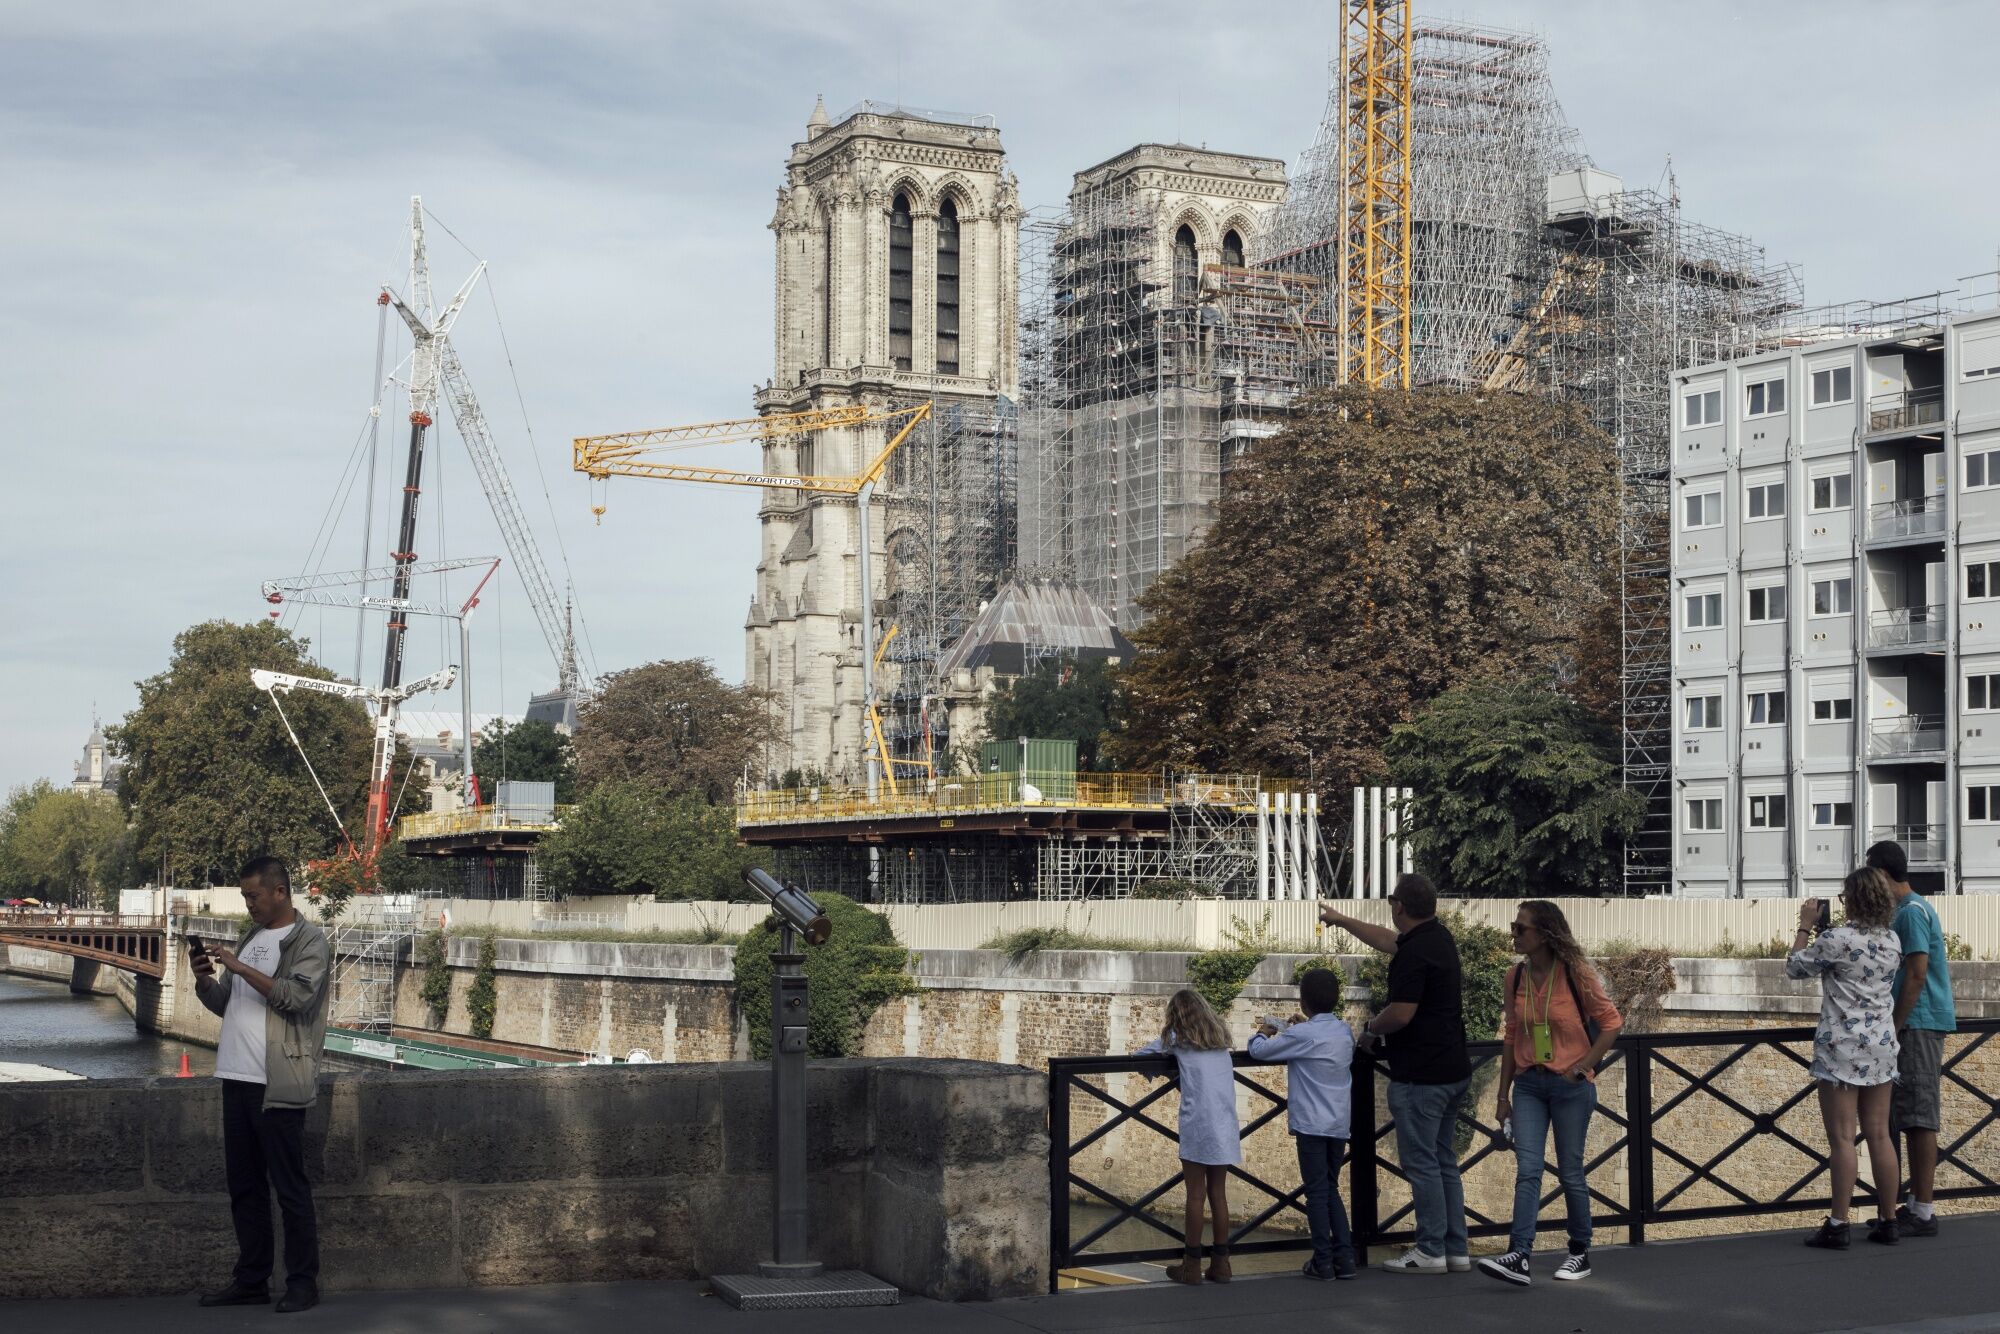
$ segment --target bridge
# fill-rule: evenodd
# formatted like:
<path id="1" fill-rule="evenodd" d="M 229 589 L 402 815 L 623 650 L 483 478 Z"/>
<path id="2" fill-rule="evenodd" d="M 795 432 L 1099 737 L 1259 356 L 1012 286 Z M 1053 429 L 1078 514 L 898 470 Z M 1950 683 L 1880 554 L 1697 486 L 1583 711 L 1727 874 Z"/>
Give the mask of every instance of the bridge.
<path id="1" fill-rule="evenodd" d="M 98 963 L 157 980 L 165 977 L 166 922 L 162 917 L 98 913 L 60 914 L 46 913 L 0 913 L 0 946 L 29 947 Z"/>

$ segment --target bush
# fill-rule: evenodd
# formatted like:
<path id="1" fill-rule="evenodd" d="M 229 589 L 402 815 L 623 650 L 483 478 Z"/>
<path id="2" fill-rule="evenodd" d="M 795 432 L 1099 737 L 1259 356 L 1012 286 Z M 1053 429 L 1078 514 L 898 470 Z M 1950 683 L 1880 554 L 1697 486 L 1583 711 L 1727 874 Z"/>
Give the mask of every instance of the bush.
<path id="1" fill-rule="evenodd" d="M 1072 950 L 1138 952 L 1172 951 L 1175 947 L 1160 943 L 1097 935 L 1075 931 L 1065 926 L 1038 926 L 1018 929 L 989 938 L 980 948 L 1004 951 L 1015 964 L 1035 952 L 1045 950 Z"/>
<path id="2" fill-rule="evenodd" d="M 420 995 L 431 1016 L 432 1026 L 440 1029 L 446 1026 L 451 995 L 451 979 L 447 953 L 447 937 L 441 929 L 424 933 L 419 946 L 419 959 L 424 969 Z"/>
<path id="3" fill-rule="evenodd" d="M 1670 953 L 1666 949 L 1611 942 L 1604 947 L 1597 961 L 1607 992 L 1624 1020 L 1624 1031 L 1633 1033 L 1650 1031 L 1656 1027 L 1663 1010 L 1664 998 L 1676 989 L 1677 978 Z"/>
<path id="4" fill-rule="evenodd" d="M 1135 900 L 1172 900 L 1177 901 L 1213 897 L 1213 891 L 1196 881 L 1176 878 L 1143 881 L 1132 890 L 1130 897 Z"/>
<path id="5" fill-rule="evenodd" d="M 833 925 L 832 936 L 822 945 L 804 947 L 804 970 L 809 983 L 808 1054 L 819 1058 L 859 1055 L 863 1030 L 871 1014 L 890 998 L 918 993 L 921 989 L 907 971 L 912 955 L 898 943 L 888 920 L 839 894 L 824 892 L 814 895 Z M 771 1057 L 770 1025 L 773 969 L 769 956 L 779 945 L 778 931 L 769 920 L 748 932 L 736 949 L 735 966 L 738 1007 L 748 1026 L 753 1056 L 759 1060 Z"/>
<path id="6" fill-rule="evenodd" d="M 1189 984 L 1204 997 L 1219 1016 L 1225 1016 L 1250 976 L 1272 949 L 1270 912 L 1268 908 L 1262 921 L 1255 927 L 1245 926 L 1241 921 L 1232 921 L 1224 931 L 1228 942 L 1224 947 L 1191 955 L 1185 967 Z"/>
<path id="7" fill-rule="evenodd" d="M 1947 962 L 1970 962 L 1973 956 L 1969 943 L 1956 933 L 1944 932 Z"/>
<path id="8" fill-rule="evenodd" d="M 496 974 L 497 950 L 495 933 L 490 930 L 482 932 L 477 969 L 466 999 L 472 1036 L 479 1038 L 490 1038 L 494 1027 L 497 1005 L 497 989 Z"/>

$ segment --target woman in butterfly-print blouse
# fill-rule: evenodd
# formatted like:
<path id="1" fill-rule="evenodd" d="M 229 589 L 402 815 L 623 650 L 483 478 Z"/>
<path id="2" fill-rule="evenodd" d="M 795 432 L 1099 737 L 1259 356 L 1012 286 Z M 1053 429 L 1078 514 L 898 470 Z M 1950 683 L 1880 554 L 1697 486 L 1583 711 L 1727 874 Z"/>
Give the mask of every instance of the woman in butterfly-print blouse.
<path id="1" fill-rule="evenodd" d="M 1822 1116 L 1828 1133 L 1833 1213 L 1805 1244 L 1843 1250 L 1848 1244 L 1848 1212 L 1857 1170 L 1855 1141 L 1857 1119 L 1878 1178 L 1885 1168 L 1889 1179 L 1876 1181 L 1880 1215 L 1869 1228 L 1869 1241 L 1896 1244 L 1897 1158 L 1888 1122 L 1891 1094 L 1898 1067 L 1899 1044 L 1892 1021 L 1892 983 L 1901 960 L 1901 945 L 1891 926 L 1896 905 L 1894 892 L 1885 875 L 1872 867 L 1850 873 L 1842 888 L 1846 922 L 1811 937 L 1819 912 L 1819 899 L 1805 899 L 1786 971 L 1791 978 L 1822 977 L 1823 999 L 1810 1073 L 1817 1083 Z"/>

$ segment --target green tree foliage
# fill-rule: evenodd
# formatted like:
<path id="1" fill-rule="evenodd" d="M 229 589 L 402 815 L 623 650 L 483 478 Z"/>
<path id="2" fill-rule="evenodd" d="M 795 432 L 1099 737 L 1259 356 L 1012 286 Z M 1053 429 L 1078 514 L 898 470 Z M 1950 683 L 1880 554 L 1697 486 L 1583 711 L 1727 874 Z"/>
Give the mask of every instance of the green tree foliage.
<path id="1" fill-rule="evenodd" d="M 598 694 L 582 707 L 573 743 L 578 784 L 585 792 L 604 782 L 638 782 L 673 793 L 692 793 L 709 802 L 729 801 L 746 770 L 761 772 L 766 749 L 777 736 L 768 692 L 724 684 L 705 659 L 656 662 L 605 676 Z"/>
<path id="2" fill-rule="evenodd" d="M 1516 958 L 1507 932 L 1448 912 L 1440 918 L 1454 938 L 1461 965 L 1464 1022 L 1468 1041 L 1490 1040 L 1498 1035 L 1505 1005 L 1505 977 Z M 1369 989 L 1371 1008 L 1379 1012 L 1387 1003 L 1389 955 L 1371 951 L 1361 962 L 1359 981 Z"/>
<path id="3" fill-rule="evenodd" d="M 116 799 L 106 794 L 62 790 L 43 780 L 13 790 L 0 812 L 0 890 L 10 897 L 35 897 L 46 902 L 115 910 L 118 890 L 140 882 L 132 834 Z"/>
<path id="4" fill-rule="evenodd" d="M 987 732 L 998 740 L 1019 737 L 1076 741 L 1080 772 L 1108 768 L 1107 737 L 1118 728 L 1118 696 L 1114 669 L 1106 659 L 1090 659 L 1079 662 L 1051 659 L 997 691 L 987 709 Z"/>
<path id="5" fill-rule="evenodd" d="M 1638 828 L 1644 810 L 1638 797 L 1620 786 L 1614 737 L 1607 726 L 1581 706 L 1544 685 L 1483 683 L 1448 691 L 1411 722 L 1394 729 L 1384 749 L 1394 783 L 1414 789 L 1410 837 L 1417 866 L 1453 895 L 1544 897 L 1598 893 L 1616 877 L 1622 843 Z"/>
<path id="6" fill-rule="evenodd" d="M 334 676 L 306 659 L 307 642 L 267 621 L 247 625 L 213 620 L 191 627 L 176 637 L 167 670 L 138 683 L 139 705 L 108 734 L 115 750 L 127 759 L 119 796 L 135 822 L 139 861 L 161 869 L 161 879 L 227 881 L 249 857 L 269 852 L 295 865 L 331 855 L 340 847 L 338 830 L 271 700 L 251 684 L 250 670 L 262 668 L 321 679 Z M 282 707 L 349 832 L 359 841 L 363 828 L 372 740 L 371 720 L 360 703 L 310 692 L 292 692 Z M 401 814 L 422 806 L 421 784 L 402 786 Z M 391 778 L 400 786 L 409 768 L 409 757 L 399 745 Z"/>
<path id="7" fill-rule="evenodd" d="M 474 746 L 474 765 L 483 801 L 492 801 L 493 785 L 504 777 L 511 780 L 555 783 L 555 802 L 566 805 L 576 800 L 576 775 L 570 738 L 542 719 L 525 719 L 510 727 L 498 719 L 479 736 Z"/>
<path id="8" fill-rule="evenodd" d="M 425 932 L 418 945 L 418 958 L 423 970 L 420 996 L 431 1018 L 433 1028 L 443 1029 L 447 1024 L 451 994 L 451 976 L 448 961 L 448 939 L 442 929 Z"/>
<path id="9" fill-rule="evenodd" d="M 804 947 L 804 969 L 809 985 L 808 1054 L 815 1057 L 858 1056 L 867 1020 L 882 1003 L 897 996 L 914 994 L 921 989 L 908 972 L 911 955 L 898 942 L 889 920 L 837 893 L 819 893 L 814 896 L 834 926 L 831 937 L 822 945 Z M 779 933 L 768 920 L 746 935 L 735 950 L 737 1005 L 749 1032 L 754 1057 L 767 1060 L 771 1053 L 771 1005 L 773 969 L 769 956 L 779 945 Z"/>
<path id="10" fill-rule="evenodd" d="M 491 1037 L 497 1012 L 497 948 L 495 932 L 489 929 L 481 933 L 477 968 L 467 995 L 467 1006 L 472 1036 L 483 1039 Z"/>
<path id="11" fill-rule="evenodd" d="M 1112 744 L 1118 767 L 1264 771 L 1315 778 L 1329 791 L 1385 776 L 1380 742 L 1432 698 L 1473 677 L 1576 681 L 1585 629 L 1607 595 L 1615 545 L 1617 478 L 1613 446 L 1574 406 L 1530 394 L 1374 393 L 1356 386 L 1318 396 L 1234 475 L 1205 542 L 1154 584 L 1144 599 L 1151 618 L 1133 637 L 1142 654 L 1122 676 L 1127 696 L 1125 730 Z"/>
<path id="12" fill-rule="evenodd" d="M 740 899 L 748 894 L 740 879 L 746 866 L 763 864 L 757 853 L 738 845 L 732 809 L 710 804 L 693 792 L 668 793 L 642 781 L 608 782 L 590 790 L 564 817 L 560 828 L 542 840 L 537 854 L 549 885 L 559 894 L 649 894 L 664 900 Z"/>

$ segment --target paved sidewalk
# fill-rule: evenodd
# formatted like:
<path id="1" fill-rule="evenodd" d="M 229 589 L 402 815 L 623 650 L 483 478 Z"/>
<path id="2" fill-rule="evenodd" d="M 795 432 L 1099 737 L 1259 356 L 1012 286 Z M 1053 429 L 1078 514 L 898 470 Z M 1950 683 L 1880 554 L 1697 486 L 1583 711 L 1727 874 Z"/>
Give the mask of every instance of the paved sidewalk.
<path id="1" fill-rule="evenodd" d="M 1008 1302 L 951 1306 L 907 1298 L 900 1307 L 825 1312 L 743 1313 L 729 1309 L 694 1283 L 580 1284 L 522 1288 L 336 1293 L 312 1313 L 280 1318 L 267 1309 L 200 1310 L 190 1298 L 0 1303 L 0 1327 L 38 1334 L 89 1334 L 114 1329 L 160 1334 L 221 1334 L 276 1327 L 383 1334 L 543 1334 L 550 1330 L 665 1328 L 681 1334 L 931 1334 L 1089 1334 L 1093 1331 L 1156 1331 L 1160 1334 L 1238 1334 L 1250 1321 L 1263 1328 L 1333 1328 L 1344 1334 L 1470 1329 L 1510 1334 L 1963 1334 L 2000 1330 L 2000 1274 L 1992 1260 L 2000 1241 L 2000 1215 L 1949 1217 L 1940 1236 L 1883 1248 L 1859 1242 L 1847 1254 L 1808 1251 L 1793 1232 L 1600 1249 L 1595 1278 L 1572 1285 L 1538 1279 L 1530 1290 L 1511 1288 L 1480 1276 L 1408 1277 L 1369 1271 L 1357 1282 L 1324 1285 L 1289 1276 L 1258 1277 L 1195 1289 L 1166 1285 L 1091 1290 Z"/>

